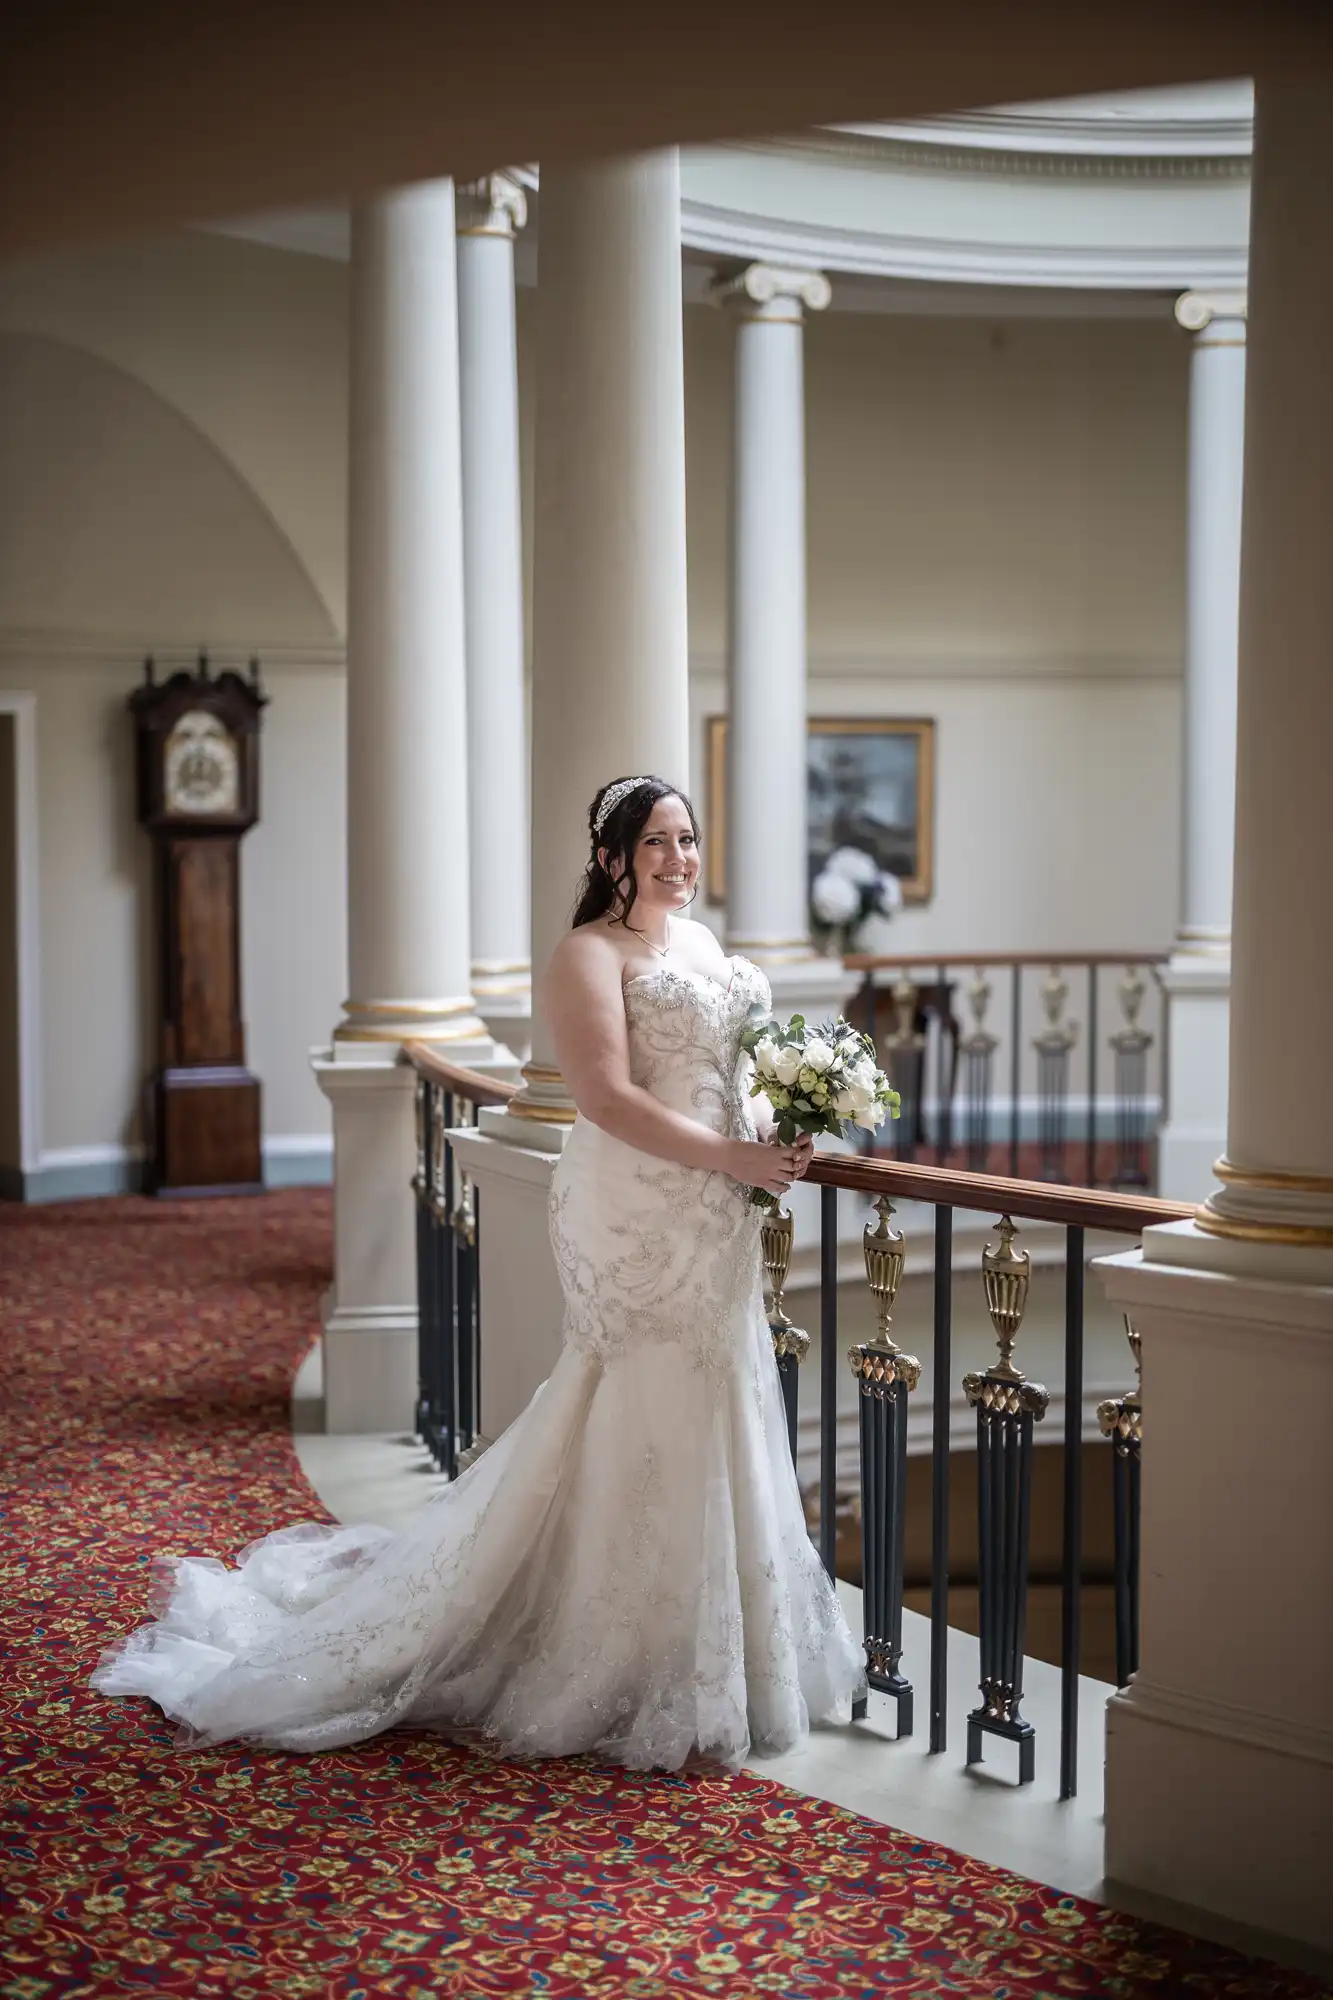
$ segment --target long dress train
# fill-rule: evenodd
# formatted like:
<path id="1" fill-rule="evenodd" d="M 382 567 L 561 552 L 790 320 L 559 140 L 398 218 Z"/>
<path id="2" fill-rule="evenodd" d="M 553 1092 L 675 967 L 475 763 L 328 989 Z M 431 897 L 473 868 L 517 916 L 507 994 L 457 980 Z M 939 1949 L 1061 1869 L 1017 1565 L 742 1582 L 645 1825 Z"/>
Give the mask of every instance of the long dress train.
<path id="1" fill-rule="evenodd" d="M 678 1768 L 695 1749 L 737 1766 L 750 1748 L 788 1749 L 814 1719 L 845 1720 L 864 1683 L 863 1663 L 805 1529 L 761 1295 L 757 1211 L 729 1177 L 654 1160 L 578 1119 L 555 1172 L 550 1201 L 551 1234 L 565 1298 L 564 1344 L 556 1366 L 520 1417 L 466 1473 L 427 1502 L 405 1531 L 300 1523 L 250 1544 L 234 1569 L 208 1558 L 158 1559 L 151 1622 L 105 1653 L 92 1680 L 106 1694 L 149 1694 L 179 1725 L 186 1746 L 240 1739 L 300 1752 L 345 1745 L 395 1726 L 484 1731 L 511 1754 L 546 1756 L 590 1751 L 631 1766 Z M 663 966 L 625 985 L 634 1080 L 679 1111 L 732 1136 L 753 1136 L 740 1032 L 749 1008 L 769 1001 L 762 973 L 736 958 L 729 985 Z"/>

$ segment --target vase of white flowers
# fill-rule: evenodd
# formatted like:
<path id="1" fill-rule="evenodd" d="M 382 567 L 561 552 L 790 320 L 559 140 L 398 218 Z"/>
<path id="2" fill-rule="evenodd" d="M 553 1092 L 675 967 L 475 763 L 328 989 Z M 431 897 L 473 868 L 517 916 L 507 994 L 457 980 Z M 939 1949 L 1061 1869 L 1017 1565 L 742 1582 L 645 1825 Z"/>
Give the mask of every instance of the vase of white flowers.
<path id="1" fill-rule="evenodd" d="M 801 1015 L 794 1015 L 784 1028 L 774 1017 L 757 1013 L 741 1034 L 741 1045 L 753 1057 L 754 1073 L 751 1096 L 766 1096 L 775 1114 L 777 1135 L 782 1144 L 792 1144 L 798 1133 L 850 1135 L 856 1130 L 876 1132 L 886 1119 L 899 1117 L 900 1098 L 876 1063 L 873 1042 L 841 1017 L 810 1029 Z M 778 1207 L 778 1198 L 758 1188 L 750 1196 L 754 1204 L 770 1211 Z"/>
<path id="2" fill-rule="evenodd" d="M 880 867 L 873 857 L 860 848 L 845 846 L 832 851 L 811 884 L 812 925 L 824 949 L 840 954 L 855 947 L 856 933 L 872 914 L 890 918 L 901 907 L 902 893 L 898 877 Z"/>

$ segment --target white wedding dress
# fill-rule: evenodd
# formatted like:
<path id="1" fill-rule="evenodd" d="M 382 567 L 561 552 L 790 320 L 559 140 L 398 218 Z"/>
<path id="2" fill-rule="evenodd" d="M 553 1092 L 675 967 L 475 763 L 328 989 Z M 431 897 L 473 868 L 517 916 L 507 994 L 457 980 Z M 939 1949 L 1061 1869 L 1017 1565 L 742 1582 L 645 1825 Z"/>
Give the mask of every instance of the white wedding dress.
<path id="1" fill-rule="evenodd" d="M 565 1298 L 564 1345 L 556 1367 L 521 1416 L 467 1472 L 428 1501 L 405 1531 L 306 1523 L 270 1534 L 243 1551 L 236 1569 L 210 1558 L 158 1559 L 153 1608 L 158 1616 L 103 1656 L 93 1684 L 108 1694 L 148 1694 L 179 1724 L 185 1746 L 237 1738 L 305 1753 L 347 1744 L 396 1726 L 483 1732 L 514 1755 L 596 1754 L 634 1767 L 678 1767 L 696 1750 L 738 1766 L 750 1748 L 788 1749 L 814 1719 L 845 1720 L 864 1685 L 863 1661 L 805 1529 L 761 1292 L 757 1211 L 729 1177 L 653 1159 L 578 1119 L 553 1177 L 549 1224 Z M 753 1137 L 746 1058 L 737 1042 L 749 1008 L 770 1002 L 762 973 L 736 958 L 729 985 L 662 966 L 625 984 L 634 1080 L 677 1110 L 729 1136 Z"/>

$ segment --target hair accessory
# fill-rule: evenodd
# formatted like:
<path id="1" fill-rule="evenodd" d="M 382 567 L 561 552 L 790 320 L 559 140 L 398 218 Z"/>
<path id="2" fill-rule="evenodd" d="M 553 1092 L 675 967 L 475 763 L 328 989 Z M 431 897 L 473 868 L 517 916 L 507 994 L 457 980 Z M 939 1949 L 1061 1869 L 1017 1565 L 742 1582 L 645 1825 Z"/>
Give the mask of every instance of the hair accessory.
<path id="1" fill-rule="evenodd" d="M 650 778 L 639 776 L 619 781 L 609 786 L 603 796 L 594 820 L 594 833 L 599 836 L 609 816 L 623 800 L 642 785 L 651 782 Z"/>

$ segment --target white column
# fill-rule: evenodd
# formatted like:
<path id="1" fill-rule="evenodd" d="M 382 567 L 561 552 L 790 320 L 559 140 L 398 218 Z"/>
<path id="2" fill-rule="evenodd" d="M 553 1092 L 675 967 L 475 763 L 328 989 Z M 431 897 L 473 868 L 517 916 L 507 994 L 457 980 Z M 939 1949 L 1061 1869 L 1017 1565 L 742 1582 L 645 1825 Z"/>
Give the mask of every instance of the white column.
<path id="1" fill-rule="evenodd" d="M 561 1300 L 547 1237 L 546 1198 L 555 1159 L 574 1114 L 541 1013 L 539 975 L 567 923 L 589 853 L 587 810 L 599 786 L 616 776 L 655 772 L 684 786 L 688 780 L 688 669 L 686 603 L 684 412 L 678 156 L 672 151 L 607 163 L 548 169 L 542 175 L 535 464 L 532 851 L 532 962 L 537 981 L 532 1060 L 524 1067 L 522 1092 L 507 1112 L 482 1113 L 483 1134 L 461 1148 L 481 1194 L 482 1406 L 492 1436 L 523 1406 L 559 1351 Z"/>
<path id="2" fill-rule="evenodd" d="M 1333 1039 L 1327 1028 L 1333 977 L 1333 786 L 1328 779 L 1333 713 L 1333 375 L 1327 343 L 1333 304 L 1333 82 L 1320 76 L 1257 81 L 1242 543 L 1229 1096 L 1225 1180 L 1193 1222 L 1145 1231 L 1143 1251 L 1112 1261 L 1107 1288 L 1134 1313 L 1144 1342 L 1144 1425 L 1141 1670 L 1107 1714 L 1107 1875 L 1278 1933 L 1333 1947 L 1326 1860 L 1333 1840 L 1333 1741 L 1326 1694 L 1333 1672 L 1333 1461 L 1326 1439 L 1333 1389 Z"/>
<path id="3" fill-rule="evenodd" d="M 1224 1148 L 1226 1124 L 1241 522 L 1245 381 L 1245 294 L 1190 292 L 1178 299 L 1175 317 L 1193 335 L 1189 394 L 1187 608 L 1183 749 L 1181 921 L 1164 981 L 1171 1000 L 1168 1019 L 1171 1101 L 1160 1149 L 1160 1192 L 1175 1199 L 1201 1199 L 1212 1183 L 1212 1165 Z"/>
<path id="4" fill-rule="evenodd" d="M 315 1055 L 317 1079 L 334 1106 L 335 1275 L 324 1327 L 326 1423 L 334 1431 L 385 1431 L 409 1424 L 416 1390 L 412 1074 L 398 1060 L 404 1038 L 431 1038 L 462 1063 L 489 1062 L 493 1047 L 471 1000 L 462 545 L 453 186 L 446 180 L 390 194 L 353 215 L 350 359 L 347 737 L 349 994 L 330 1049 Z"/>
<path id="5" fill-rule="evenodd" d="M 501 173 L 459 189 L 458 300 L 466 628 L 471 880 L 472 988 L 489 1032 L 524 1057 L 530 1040 L 528 763 L 527 742 L 514 257 L 514 234 L 527 220 L 523 188 Z"/>
<path id="6" fill-rule="evenodd" d="M 839 963 L 816 958 L 809 937 L 807 834 L 806 537 L 804 313 L 825 309 L 832 293 L 823 273 L 755 263 L 714 283 L 713 294 L 735 320 L 733 467 L 731 492 L 726 853 L 728 944 L 766 968 L 779 1010 L 836 1011 L 849 985 Z"/>

